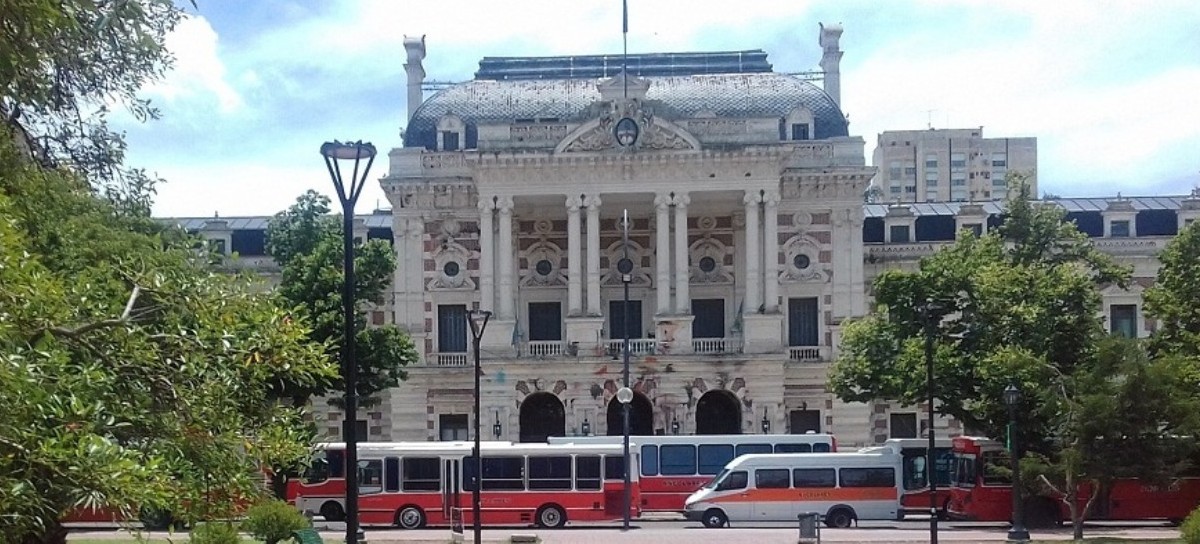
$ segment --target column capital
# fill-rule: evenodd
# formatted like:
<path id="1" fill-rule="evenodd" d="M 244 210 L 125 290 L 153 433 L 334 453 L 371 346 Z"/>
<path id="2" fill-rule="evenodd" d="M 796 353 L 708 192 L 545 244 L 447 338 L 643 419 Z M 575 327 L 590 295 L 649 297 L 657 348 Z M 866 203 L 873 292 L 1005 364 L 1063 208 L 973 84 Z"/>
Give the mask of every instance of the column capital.
<path id="1" fill-rule="evenodd" d="M 762 196 L 762 200 L 766 206 L 777 206 L 781 199 L 780 193 L 777 191 L 765 191 Z"/>
<path id="2" fill-rule="evenodd" d="M 598 209 L 601 205 L 602 201 L 599 195 L 586 195 L 583 200 L 583 205 L 592 210 Z"/>
<path id="3" fill-rule="evenodd" d="M 569 212 L 578 212 L 583 204 L 583 199 L 579 196 L 567 196 L 565 202 L 565 204 Z"/>
<path id="4" fill-rule="evenodd" d="M 743 203 L 747 205 L 756 204 L 762 202 L 763 198 L 760 189 L 749 189 L 745 191 L 743 199 Z"/>
<path id="5" fill-rule="evenodd" d="M 479 195 L 477 203 L 477 206 L 481 212 L 493 210 L 496 208 L 494 195 Z"/>
<path id="6" fill-rule="evenodd" d="M 498 196 L 496 199 L 496 208 L 502 213 L 506 213 L 511 214 L 514 206 L 514 201 L 512 196 L 506 196 Z"/>
<path id="7" fill-rule="evenodd" d="M 669 207 L 672 203 L 672 195 L 665 193 L 659 193 L 655 195 L 654 204 L 657 210 L 664 210 Z"/>
<path id="8" fill-rule="evenodd" d="M 690 202 L 690 196 L 686 193 L 675 193 L 672 203 L 678 207 L 686 207 Z"/>

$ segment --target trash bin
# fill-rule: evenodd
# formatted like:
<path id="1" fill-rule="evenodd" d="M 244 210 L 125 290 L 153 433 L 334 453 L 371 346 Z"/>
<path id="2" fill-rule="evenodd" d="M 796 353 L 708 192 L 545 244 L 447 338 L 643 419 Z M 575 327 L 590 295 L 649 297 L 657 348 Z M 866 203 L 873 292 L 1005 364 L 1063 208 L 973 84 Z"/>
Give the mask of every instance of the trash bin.
<path id="1" fill-rule="evenodd" d="M 815 512 L 806 512 L 798 515 L 799 529 L 799 541 L 801 544 L 810 543 L 820 543 L 820 528 L 819 524 L 820 518 L 820 514 Z"/>

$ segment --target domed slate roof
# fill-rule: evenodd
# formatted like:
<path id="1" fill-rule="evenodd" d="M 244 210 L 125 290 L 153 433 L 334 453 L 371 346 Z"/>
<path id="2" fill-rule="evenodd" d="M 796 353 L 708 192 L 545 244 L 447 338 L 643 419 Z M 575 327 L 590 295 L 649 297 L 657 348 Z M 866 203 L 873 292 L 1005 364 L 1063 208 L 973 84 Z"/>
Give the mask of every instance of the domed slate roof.
<path id="1" fill-rule="evenodd" d="M 807 107 L 813 114 L 815 140 L 848 135 L 847 123 L 838 105 L 818 86 L 795 77 L 763 70 L 763 63 L 746 64 L 746 73 L 703 73 L 691 75 L 650 75 L 656 72 L 679 74 L 682 68 L 677 65 L 667 70 L 639 70 L 650 84 L 645 101 L 658 103 L 659 115 L 674 118 L 691 118 L 702 112 L 710 112 L 721 118 L 750 118 L 783 117 L 799 106 Z M 434 148 L 436 144 L 436 125 L 441 116 L 453 113 L 467 124 L 466 145 L 471 148 L 478 124 L 509 123 L 515 120 L 555 118 L 564 121 L 581 121 L 592 117 L 591 106 L 602 98 L 597 88 L 598 77 L 571 78 L 566 74 L 596 76 L 597 72 L 581 71 L 576 72 L 539 70 L 537 79 L 478 79 L 443 89 L 425 101 L 412 116 L 404 136 L 404 146 Z"/>

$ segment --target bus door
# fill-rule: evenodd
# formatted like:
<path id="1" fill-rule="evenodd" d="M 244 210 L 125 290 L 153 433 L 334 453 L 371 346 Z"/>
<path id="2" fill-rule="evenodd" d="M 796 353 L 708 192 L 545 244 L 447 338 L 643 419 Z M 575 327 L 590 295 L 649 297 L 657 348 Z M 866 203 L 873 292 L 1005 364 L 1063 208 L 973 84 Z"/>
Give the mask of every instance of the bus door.
<path id="1" fill-rule="evenodd" d="M 445 518 L 453 526 L 463 523 L 461 505 L 461 472 L 460 467 L 461 459 L 447 459 L 443 462 L 442 493 L 442 507 Z"/>

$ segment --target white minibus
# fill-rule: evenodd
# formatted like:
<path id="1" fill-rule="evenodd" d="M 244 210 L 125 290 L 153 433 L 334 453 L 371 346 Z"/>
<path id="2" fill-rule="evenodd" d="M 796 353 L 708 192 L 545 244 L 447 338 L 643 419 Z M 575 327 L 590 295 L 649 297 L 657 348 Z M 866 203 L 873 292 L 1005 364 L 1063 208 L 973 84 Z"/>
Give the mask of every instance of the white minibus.
<path id="1" fill-rule="evenodd" d="M 901 520 L 901 455 L 887 452 L 869 453 L 783 454 L 751 454 L 738 457 L 726 465 L 720 473 L 685 501 L 685 514 L 690 521 L 700 521 L 707 527 L 722 527 L 732 522 L 795 521 L 800 513 L 817 512 L 829 527 L 847 527 L 858 520 Z"/>

